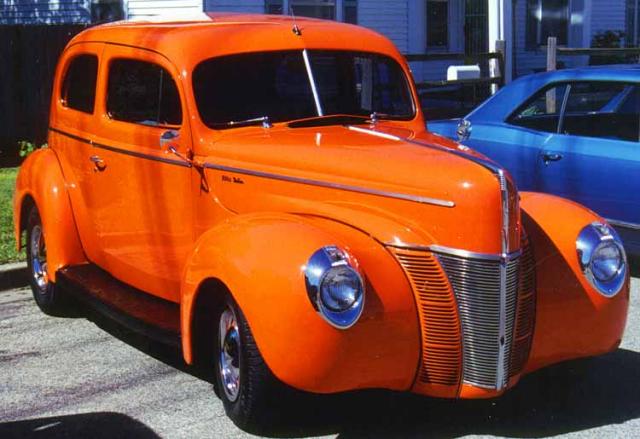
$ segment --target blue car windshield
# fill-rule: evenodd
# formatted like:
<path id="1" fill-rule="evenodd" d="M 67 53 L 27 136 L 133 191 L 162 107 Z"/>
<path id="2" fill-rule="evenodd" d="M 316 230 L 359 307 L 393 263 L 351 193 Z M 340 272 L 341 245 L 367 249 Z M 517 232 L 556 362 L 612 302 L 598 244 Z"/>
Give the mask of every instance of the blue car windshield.
<path id="1" fill-rule="evenodd" d="M 259 121 L 266 117 L 271 122 L 290 121 L 320 116 L 343 115 L 369 116 L 374 112 L 390 119 L 412 119 L 416 112 L 408 80 L 399 64 L 390 57 L 376 54 L 345 51 L 331 51 L 309 50 L 306 54 L 301 51 L 283 51 L 239 54 L 208 59 L 200 63 L 193 72 L 193 89 L 200 117 L 208 127 L 218 129 L 231 128 L 244 122 Z"/>

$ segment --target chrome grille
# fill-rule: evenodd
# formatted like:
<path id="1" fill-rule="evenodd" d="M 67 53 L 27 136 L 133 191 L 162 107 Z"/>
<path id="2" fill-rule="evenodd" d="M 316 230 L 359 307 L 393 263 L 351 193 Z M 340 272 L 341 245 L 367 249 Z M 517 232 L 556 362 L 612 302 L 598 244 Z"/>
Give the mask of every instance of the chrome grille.
<path id="1" fill-rule="evenodd" d="M 508 383 L 519 282 L 519 258 L 504 261 L 496 259 L 477 259 L 449 254 L 438 253 L 437 256 L 444 269 L 453 289 L 457 303 L 462 333 L 463 362 L 462 379 L 465 383 L 487 388 L 502 388 Z"/>

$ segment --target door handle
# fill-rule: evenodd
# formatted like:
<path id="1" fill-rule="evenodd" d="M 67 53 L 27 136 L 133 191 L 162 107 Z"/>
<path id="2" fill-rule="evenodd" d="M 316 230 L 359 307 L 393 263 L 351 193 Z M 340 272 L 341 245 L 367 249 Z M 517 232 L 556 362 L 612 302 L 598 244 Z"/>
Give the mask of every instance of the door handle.
<path id="1" fill-rule="evenodd" d="M 92 155 L 89 159 L 94 165 L 95 166 L 94 171 L 102 171 L 106 168 L 106 164 L 102 158 L 97 155 Z"/>
<path id="2" fill-rule="evenodd" d="M 556 153 L 544 153 L 542 157 L 543 159 L 544 164 L 547 165 L 551 162 L 555 162 L 560 160 L 563 158 L 562 154 Z"/>

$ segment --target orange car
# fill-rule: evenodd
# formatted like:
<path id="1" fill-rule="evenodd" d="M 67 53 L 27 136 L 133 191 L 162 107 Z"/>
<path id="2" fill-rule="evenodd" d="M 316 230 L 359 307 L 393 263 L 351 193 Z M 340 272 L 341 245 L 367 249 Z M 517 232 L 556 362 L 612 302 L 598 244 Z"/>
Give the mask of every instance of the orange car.
<path id="1" fill-rule="evenodd" d="M 87 29 L 70 42 L 60 58 L 53 89 L 48 148 L 32 154 L 20 169 L 15 198 L 15 235 L 26 248 L 35 301 L 46 314 L 62 313 L 69 294 L 84 300 L 118 320 L 163 341 L 180 345 L 186 362 L 210 365 L 217 373 L 217 391 L 230 418 L 243 429 L 256 430 L 268 425 L 279 405 L 278 391 L 288 386 L 308 392 L 329 393 L 368 388 L 383 388 L 449 398 L 490 398 L 502 394 L 524 374 L 558 361 L 610 352 L 620 344 L 629 302 L 628 270 L 620 239 L 601 217 L 572 202 L 544 194 L 518 193 L 508 173 L 482 155 L 427 131 L 408 65 L 389 40 L 365 28 L 325 21 L 269 16 L 213 15 L 199 21 L 158 23 L 119 23 Z"/>

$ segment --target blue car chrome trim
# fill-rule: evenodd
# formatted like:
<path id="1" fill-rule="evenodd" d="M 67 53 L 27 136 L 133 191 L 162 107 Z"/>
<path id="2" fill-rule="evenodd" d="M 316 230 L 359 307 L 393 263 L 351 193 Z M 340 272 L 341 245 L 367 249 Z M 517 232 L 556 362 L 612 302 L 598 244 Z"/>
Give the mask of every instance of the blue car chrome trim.
<path id="1" fill-rule="evenodd" d="M 49 131 L 62 135 L 69 138 L 92 146 L 101 149 L 134 157 L 178 166 L 190 168 L 192 164 L 183 160 L 177 160 L 169 158 L 161 157 L 154 155 L 142 153 L 136 151 L 132 151 L 120 148 L 99 143 L 93 141 L 64 131 L 53 127 L 49 127 Z"/>
<path id="2" fill-rule="evenodd" d="M 285 175 L 228 166 L 213 164 L 207 161 L 203 167 L 210 169 L 270 179 L 328 188 L 384 197 L 397 199 L 424 204 L 433 205 L 450 208 L 455 207 L 455 203 L 451 201 L 386 191 L 372 189 L 356 186 L 346 185 Z"/>

